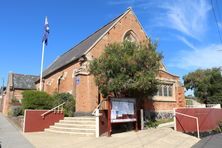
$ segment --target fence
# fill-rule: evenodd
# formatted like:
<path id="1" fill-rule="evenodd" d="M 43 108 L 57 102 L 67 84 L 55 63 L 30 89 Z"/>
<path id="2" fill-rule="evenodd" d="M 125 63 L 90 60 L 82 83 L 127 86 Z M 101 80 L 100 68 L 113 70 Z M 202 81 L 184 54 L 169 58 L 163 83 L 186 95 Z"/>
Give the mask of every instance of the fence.
<path id="1" fill-rule="evenodd" d="M 186 108 L 221 108 L 221 105 L 219 104 L 200 104 L 196 105 L 186 105 Z"/>

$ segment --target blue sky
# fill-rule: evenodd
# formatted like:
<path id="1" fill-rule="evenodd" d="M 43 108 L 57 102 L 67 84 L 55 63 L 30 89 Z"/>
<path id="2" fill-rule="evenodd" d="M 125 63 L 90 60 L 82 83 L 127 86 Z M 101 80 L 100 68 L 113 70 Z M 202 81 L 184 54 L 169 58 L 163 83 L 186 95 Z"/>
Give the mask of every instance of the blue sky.
<path id="1" fill-rule="evenodd" d="M 69 0 L 40 0 L 36 1 L 24 0 L 0 0 L 0 49 L 1 53 L 0 72 L 0 78 L 6 81 L 8 72 L 39 75 L 40 71 L 41 49 L 41 41 L 43 32 L 44 18 L 47 15 L 50 27 L 49 43 L 45 50 L 45 69 L 57 57 L 69 49 L 115 17 L 124 12 L 130 6 L 132 7 L 139 20 L 143 26 L 148 36 L 159 42 L 158 51 L 163 53 L 164 57 L 164 62 L 168 71 L 181 77 L 189 72 L 199 68 L 208 68 L 222 65 L 222 50 L 222 45 L 219 36 L 216 23 L 214 17 L 210 0 L 148 0 L 109 0 L 105 1 L 101 0 L 96 0 L 92 1 L 86 0 L 77 1 Z M 212 0 L 218 21 L 218 25 L 222 32 L 222 12 L 221 8 L 222 2 L 219 0 Z"/>

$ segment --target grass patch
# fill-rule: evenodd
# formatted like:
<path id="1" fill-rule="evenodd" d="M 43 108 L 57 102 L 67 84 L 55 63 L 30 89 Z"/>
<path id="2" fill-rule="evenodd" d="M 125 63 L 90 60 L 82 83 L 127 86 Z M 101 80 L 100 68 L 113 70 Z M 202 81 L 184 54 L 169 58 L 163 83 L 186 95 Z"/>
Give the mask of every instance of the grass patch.
<path id="1" fill-rule="evenodd" d="M 160 119 L 156 120 L 156 121 L 158 125 L 161 124 L 171 122 L 175 121 L 172 119 L 174 118 L 169 118 L 165 119 Z"/>
<path id="2" fill-rule="evenodd" d="M 186 99 L 186 105 L 193 105 L 193 104 L 192 100 L 190 100 Z"/>
<path id="3" fill-rule="evenodd" d="M 174 121 L 173 118 L 168 118 L 164 119 L 152 120 L 149 120 L 146 122 L 145 127 L 150 128 L 155 128 L 159 125 L 164 123 L 173 122 Z"/>

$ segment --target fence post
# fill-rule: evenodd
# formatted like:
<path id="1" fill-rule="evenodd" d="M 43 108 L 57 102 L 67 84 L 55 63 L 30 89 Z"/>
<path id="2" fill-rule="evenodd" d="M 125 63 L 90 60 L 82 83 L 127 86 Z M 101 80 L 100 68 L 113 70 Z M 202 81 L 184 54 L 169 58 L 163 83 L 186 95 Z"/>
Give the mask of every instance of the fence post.
<path id="1" fill-rule="evenodd" d="M 176 126 L 176 108 L 173 108 L 173 112 L 174 124 L 174 130 L 177 131 Z"/>
<path id="2" fill-rule="evenodd" d="M 144 118 L 143 113 L 143 109 L 140 109 L 141 122 L 141 130 L 145 129 L 144 128 L 144 119 L 143 116 Z"/>
<path id="3" fill-rule="evenodd" d="M 96 113 L 95 111 L 96 117 L 96 138 L 100 137 L 99 136 L 99 109 L 96 109 Z"/>
<path id="4" fill-rule="evenodd" d="M 24 112 L 24 116 L 23 119 L 24 117 L 23 122 L 23 133 L 25 133 L 25 132 L 26 126 L 25 128 L 26 124 L 25 121 L 26 123 L 26 111 L 28 110 L 25 110 Z"/>

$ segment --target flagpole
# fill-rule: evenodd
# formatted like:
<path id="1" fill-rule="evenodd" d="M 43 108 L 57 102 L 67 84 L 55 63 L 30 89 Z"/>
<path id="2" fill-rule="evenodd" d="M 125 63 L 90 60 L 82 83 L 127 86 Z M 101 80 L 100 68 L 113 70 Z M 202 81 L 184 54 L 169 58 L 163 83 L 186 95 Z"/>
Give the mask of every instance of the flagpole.
<path id="1" fill-rule="evenodd" d="M 42 45 L 42 53 L 41 66 L 40 80 L 40 91 L 42 91 L 43 85 L 42 87 L 43 83 L 42 79 L 43 75 L 43 70 L 44 58 L 44 54 L 45 44 L 43 40 Z"/>

